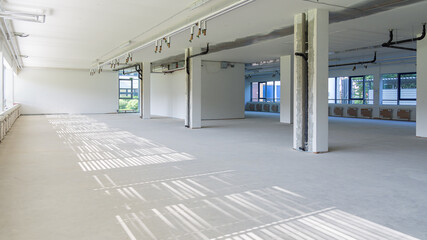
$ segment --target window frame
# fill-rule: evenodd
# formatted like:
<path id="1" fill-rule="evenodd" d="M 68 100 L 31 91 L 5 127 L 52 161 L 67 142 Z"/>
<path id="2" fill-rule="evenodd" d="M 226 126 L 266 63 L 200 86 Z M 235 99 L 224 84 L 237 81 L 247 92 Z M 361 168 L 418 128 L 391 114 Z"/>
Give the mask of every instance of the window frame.
<path id="1" fill-rule="evenodd" d="M 276 91 L 275 93 L 276 85 L 276 81 L 280 82 L 280 80 L 272 80 L 270 81 L 254 81 L 250 82 L 250 88 L 251 86 L 250 93 L 250 101 L 253 102 L 252 100 L 255 99 L 259 100 L 257 101 L 259 102 L 280 102 L 280 98 L 278 101 L 276 101 Z M 269 82 L 273 82 L 272 95 L 273 93 L 272 101 L 267 101 L 268 84 L 267 83 Z M 255 98 L 254 99 L 253 92 L 253 83 L 259 83 L 257 84 L 258 90 L 258 96 Z M 260 96 L 261 90 L 261 84 L 264 83 L 265 83 L 266 89 L 265 87 L 266 91 L 264 93 L 265 97 L 261 98 Z M 263 101 L 260 101 L 261 100 Z"/>
<path id="2" fill-rule="evenodd" d="M 339 77 L 329 77 L 328 80 L 328 85 L 329 83 L 329 79 L 333 78 L 334 80 L 334 99 L 330 99 L 328 97 L 328 104 L 337 104 L 337 78 Z M 331 100 L 335 101 L 333 103 L 329 103 L 330 100 Z M 329 87 L 328 90 L 329 92 Z M 328 94 L 329 96 L 329 93 Z"/>
<path id="3" fill-rule="evenodd" d="M 360 100 L 364 102 L 361 104 L 357 104 L 358 105 L 373 105 L 373 102 L 372 104 L 368 103 L 369 99 L 366 99 L 366 76 L 371 76 L 369 75 L 375 76 L 372 74 L 368 74 L 364 75 L 345 76 L 337 77 L 331 77 L 327 78 L 329 79 L 333 78 L 334 80 L 335 85 L 334 92 L 335 99 L 330 99 L 328 98 L 328 104 L 338 104 L 337 101 L 345 102 L 347 103 L 339 103 L 342 105 L 348 105 L 355 104 L 351 102 L 354 101 Z M 361 78 L 359 77 L 363 77 L 363 93 L 362 98 L 353 98 L 352 93 L 352 78 Z M 338 78 L 347 78 L 348 80 L 348 97 L 344 99 L 338 99 L 338 94 L 337 90 L 338 84 Z M 334 102 L 333 103 L 329 103 L 329 101 L 331 101 L 334 100 Z M 329 85 L 329 80 L 328 83 Z"/>
<path id="4" fill-rule="evenodd" d="M 399 103 L 402 101 L 415 101 L 415 105 L 416 103 L 417 98 L 401 98 L 401 75 L 414 74 L 416 75 L 416 80 L 417 78 L 417 72 L 403 72 L 401 73 L 385 73 L 381 74 L 381 80 L 380 78 L 381 84 L 381 91 L 385 90 L 383 88 L 384 84 L 383 82 L 382 75 L 389 74 L 396 74 L 397 76 L 397 95 L 396 104 L 383 104 L 384 98 L 383 100 L 383 96 L 381 93 L 380 105 L 385 105 L 398 106 L 402 105 Z M 384 100 L 387 101 L 395 101 L 393 100 Z M 416 81 L 417 83 L 417 80 Z"/>
<path id="5" fill-rule="evenodd" d="M 364 103 L 362 104 L 366 104 L 365 97 L 365 79 L 366 79 L 365 75 L 359 75 L 355 76 L 350 76 L 348 77 L 349 81 L 349 90 L 348 95 L 349 95 L 348 100 L 350 103 L 351 104 L 355 104 L 351 102 L 354 101 L 360 100 Z M 355 78 L 363 78 L 362 83 L 363 87 L 362 94 L 362 98 L 353 98 L 352 94 L 353 92 L 352 83 L 352 79 Z"/>
<path id="6" fill-rule="evenodd" d="M 134 95 L 133 80 L 134 79 L 120 79 L 119 77 L 119 99 L 133 99 Z M 120 85 L 121 81 L 129 81 L 130 83 L 131 88 L 121 88 Z M 129 95 L 130 93 L 130 97 L 121 97 L 122 91 L 121 93 L 121 89 L 126 89 L 126 90 L 130 89 L 130 92 L 126 91 L 127 92 L 122 94 Z"/>
<path id="7" fill-rule="evenodd" d="M 408 72 L 406 73 L 398 73 L 398 81 L 397 96 L 398 100 L 397 101 L 397 105 L 400 105 L 400 101 L 416 101 L 416 98 L 412 99 L 408 98 L 401 98 L 401 75 L 413 74 L 418 75 L 415 73 L 417 72 Z M 416 77 L 416 84 L 417 82 L 417 76 Z M 417 88 L 416 86 L 415 90 Z"/>

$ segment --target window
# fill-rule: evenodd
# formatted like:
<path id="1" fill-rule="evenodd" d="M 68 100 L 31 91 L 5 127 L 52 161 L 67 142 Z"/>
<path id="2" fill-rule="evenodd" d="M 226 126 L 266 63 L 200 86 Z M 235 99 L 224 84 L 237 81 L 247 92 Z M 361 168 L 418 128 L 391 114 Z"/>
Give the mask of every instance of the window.
<path id="1" fill-rule="evenodd" d="M 3 59 L 3 81 L 4 79 L 3 86 L 3 90 L 4 96 L 3 94 L 4 102 L 4 109 L 8 109 L 14 106 L 14 74 L 13 70 L 9 64 L 8 63 L 6 59 Z M 0 107 L 0 112 L 1 110 L 1 105 Z"/>
<path id="2" fill-rule="evenodd" d="M 273 102 L 274 100 L 274 81 L 270 81 L 268 82 L 267 83 L 267 90 L 266 94 L 267 98 L 267 102 Z"/>
<path id="3" fill-rule="evenodd" d="M 336 93 L 335 89 L 336 85 L 336 78 L 329 78 L 328 81 L 328 103 L 335 103 L 336 97 Z"/>
<path id="4" fill-rule="evenodd" d="M 267 94 L 267 89 L 266 82 L 259 82 L 259 98 L 258 96 L 259 102 L 266 102 L 267 98 L 266 100 Z"/>
<path id="5" fill-rule="evenodd" d="M 251 101 L 254 102 L 258 102 L 258 94 L 259 90 L 258 86 L 258 82 L 252 82 L 251 89 L 252 87 L 251 92 Z"/>
<path id="6" fill-rule="evenodd" d="M 400 87 L 399 88 L 399 104 L 402 105 L 416 105 L 416 74 L 412 73 L 413 74 L 399 74 Z"/>
<path id="7" fill-rule="evenodd" d="M 348 93 L 349 89 L 349 81 L 348 77 L 337 77 L 336 80 L 336 103 L 339 104 L 347 104 L 349 95 Z"/>
<path id="8" fill-rule="evenodd" d="M 274 97 L 274 102 L 280 102 L 280 97 L 281 95 L 280 93 L 281 89 L 280 91 L 281 87 L 281 82 L 279 81 L 274 81 L 275 88 L 274 93 L 275 99 Z"/>
<path id="9" fill-rule="evenodd" d="M 366 77 L 365 75 L 364 88 L 364 94 L 365 104 L 374 104 L 374 76 L 372 75 L 367 75 Z"/>
<path id="10" fill-rule="evenodd" d="M 120 79 L 120 85 L 119 83 L 120 93 L 120 98 L 123 99 L 131 99 L 132 97 L 132 91 L 133 93 L 132 84 L 132 80 L 122 79 Z"/>
<path id="11" fill-rule="evenodd" d="M 374 88 L 373 90 L 374 79 L 373 75 L 367 75 L 365 76 L 337 77 L 328 79 L 328 103 L 345 104 L 373 104 L 374 100 Z"/>
<path id="12" fill-rule="evenodd" d="M 381 104 L 388 105 L 416 105 L 416 73 L 399 73 L 397 74 L 385 74 L 381 75 L 382 91 L 382 95 Z"/>
<path id="13" fill-rule="evenodd" d="M 280 102 L 280 92 L 281 86 L 280 81 L 267 81 L 265 82 L 252 82 L 251 85 L 251 101 L 254 102 Z"/>
<path id="14" fill-rule="evenodd" d="M 120 72 L 119 75 L 119 112 L 139 112 L 139 81 L 138 74 L 134 72 L 130 73 Z"/>

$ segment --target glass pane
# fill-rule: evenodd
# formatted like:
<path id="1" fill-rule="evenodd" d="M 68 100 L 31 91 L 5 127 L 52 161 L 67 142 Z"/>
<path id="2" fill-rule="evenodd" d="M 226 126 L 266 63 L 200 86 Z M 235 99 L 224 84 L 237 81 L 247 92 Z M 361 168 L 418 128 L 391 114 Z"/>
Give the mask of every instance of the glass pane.
<path id="1" fill-rule="evenodd" d="M 414 100 L 400 100 L 399 103 L 399 105 L 416 105 L 416 101 Z"/>
<path id="2" fill-rule="evenodd" d="M 400 98 L 403 99 L 416 99 L 416 74 L 401 74 L 400 77 Z M 402 104 L 401 101 L 400 104 Z"/>
<path id="3" fill-rule="evenodd" d="M 340 104 L 347 104 L 349 95 L 348 93 L 349 85 L 348 87 L 349 81 L 348 77 L 338 77 L 337 80 L 337 84 L 336 88 L 337 94 L 337 103 Z"/>
<path id="4" fill-rule="evenodd" d="M 131 82 L 133 82 L 133 88 L 135 89 L 139 89 L 139 81 L 137 78 L 135 81 L 135 79 Z"/>
<path id="5" fill-rule="evenodd" d="M 351 99 L 362 99 L 360 100 L 351 100 L 350 104 L 363 104 L 363 90 L 364 78 L 363 76 L 361 77 L 352 77 L 350 78 L 351 90 Z"/>
<path id="6" fill-rule="evenodd" d="M 391 105 L 397 105 L 397 95 L 398 81 L 397 74 L 383 74 L 381 75 L 382 89 L 382 98 L 381 102 L 382 104 Z"/>
<path id="7" fill-rule="evenodd" d="M 280 102 L 280 98 L 281 94 L 280 96 L 281 86 L 281 82 L 279 81 L 275 81 L 275 102 Z"/>
<path id="8" fill-rule="evenodd" d="M 270 81 L 268 82 L 267 83 L 267 102 L 273 102 L 274 100 L 274 95 L 273 97 L 274 91 L 274 81 Z"/>
<path id="9" fill-rule="evenodd" d="M 374 76 L 372 75 L 368 75 L 366 76 L 365 77 L 365 97 L 364 95 L 365 104 L 373 104 L 374 102 Z"/>
<path id="10" fill-rule="evenodd" d="M 129 89 L 131 88 L 131 84 L 132 84 L 131 80 L 120 80 L 120 88 L 129 88 Z"/>
<path id="11" fill-rule="evenodd" d="M 258 82 L 253 82 L 252 85 L 252 97 L 251 101 L 254 102 L 258 102 Z"/>
<path id="12" fill-rule="evenodd" d="M 261 102 L 265 102 L 266 100 L 267 90 L 267 86 L 266 82 L 259 82 L 259 101 Z"/>
<path id="13" fill-rule="evenodd" d="M 335 103 L 335 78 L 329 78 L 328 81 L 328 102 L 331 103 Z"/>

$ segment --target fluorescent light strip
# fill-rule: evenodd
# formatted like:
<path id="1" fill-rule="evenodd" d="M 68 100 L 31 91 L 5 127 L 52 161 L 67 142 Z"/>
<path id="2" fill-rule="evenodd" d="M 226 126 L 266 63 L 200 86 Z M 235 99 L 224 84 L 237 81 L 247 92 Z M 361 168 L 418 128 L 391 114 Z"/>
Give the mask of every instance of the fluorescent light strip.
<path id="1" fill-rule="evenodd" d="M 35 22 L 40 23 L 44 23 L 45 21 L 45 15 L 39 14 L 35 14 L 19 12 L 5 11 L 0 11 L 0 17 L 4 18 L 5 19 L 17 20 Z"/>
<path id="2" fill-rule="evenodd" d="M 255 1 L 256 0 L 242 0 L 222 9 L 208 15 L 182 27 L 178 29 L 163 35 L 164 36 L 173 36 L 183 32 L 187 30 L 197 22 L 211 20 L 220 16 L 236 9 L 244 6 Z M 96 67 L 101 67 L 110 64 L 110 62 L 123 57 L 130 53 L 143 49 L 153 44 L 157 39 L 161 39 L 164 37 L 158 38 L 160 37 L 157 37 L 146 43 L 131 50 L 127 52 L 110 59 L 101 64 L 95 64 L 91 66 Z"/>

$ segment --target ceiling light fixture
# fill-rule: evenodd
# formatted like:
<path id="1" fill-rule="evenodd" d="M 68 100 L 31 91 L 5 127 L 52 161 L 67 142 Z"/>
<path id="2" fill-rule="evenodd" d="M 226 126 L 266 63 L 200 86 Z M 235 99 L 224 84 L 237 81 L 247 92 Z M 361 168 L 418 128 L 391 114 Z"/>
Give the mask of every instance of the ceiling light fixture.
<path id="1" fill-rule="evenodd" d="M 196 26 L 192 25 L 190 28 L 190 37 L 189 42 L 193 42 L 192 41 L 194 38 L 194 27 Z"/>
<path id="2" fill-rule="evenodd" d="M 197 37 L 199 38 L 202 33 L 202 21 L 200 21 L 196 24 L 198 27 L 198 32 Z"/>
<path id="3" fill-rule="evenodd" d="M 203 21 L 202 30 L 203 35 L 206 36 L 207 30 L 207 23 L 206 22 L 208 21 Z"/>
<path id="4" fill-rule="evenodd" d="M 156 39 L 155 44 L 155 53 L 157 53 L 158 49 L 158 42 Z"/>
<path id="5" fill-rule="evenodd" d="M 200 7 L 205 4 L 209 2 L 210 1 L 212 0 L 199 0 L 195 1 L 195 2 L 191 4 L 191 10 L 193 10 Z"/>
<path id="6" fill-rule="evenodd" d="M 0 10 L 0 17 L 5 19 L 16 20 L 33 22 L 40 23 L 45 23 L 46 15 L 29 13 L 19 12 L 8 11 Z"/>
<path id="7" fill-rule="evenodd" d="M 167 37 L 167 43 L 169 49 L 171 45 L 171 37 Z"/>
<path id="8" fill-rule="evenodd" d="M 129 40 L 129 41 L 126 42 L 120 45 L 119 48 L 123 48 L 130 45 L 130 44 L 133 42 Z"/>

